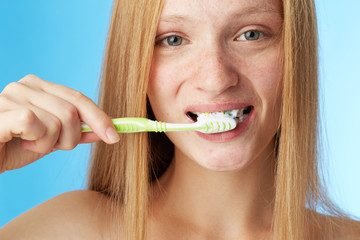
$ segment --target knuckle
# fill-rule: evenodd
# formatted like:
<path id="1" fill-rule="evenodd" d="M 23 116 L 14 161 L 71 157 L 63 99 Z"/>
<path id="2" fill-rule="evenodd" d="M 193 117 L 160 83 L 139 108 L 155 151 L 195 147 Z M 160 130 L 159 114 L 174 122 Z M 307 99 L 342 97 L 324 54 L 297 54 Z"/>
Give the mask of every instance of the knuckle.
<path id="1" fill-rule="evenodd" d="M 0 106 L 2 106 L 6 104 L 7 100 L 7 99 L 4 95 L 0 95 Z"/>
<path id="2" fill-rule="evenodd" d="M 9 100 L 8 97 L 7 97 L 4 95 L 0 95 L 0 107 L 4 107 L 9 104 Z"/>
<path id="3" fill-rule="evenodd" d="M 38 77 L 32 74 L 28 74 L 23 78 L 34 79 L 38 78 Z"/>
<path id="4" fill-rule="evenodd" d="M 64 150 L 73 150 L 77 145 L 77 143 L 73 142 L 67 142 L 65 143 L 59 145 L 61 145 L 61 149 Z"/>
<path id="5" fill-rule="evenodd" d="M 30 74 L 28 75 L 27 75 L 18 81 L 20 83 L 24 85 L 25 86 L 32 88 L 41 88 L 39 89 L 43 88 L 41 87 L 46 81 L 34 75 Z"/>
<path id="6" fill-rule="evenodd" d="M 85 95 L 78 91 L 73 89 L 69 90 L 71 91 L 70 93 L 72 97 L 73 97 L 76 102 L 81 102 L 88 101 L 89 99 L 89 98 L 85 96 Z"/>
<path id="7" fill-rule="evenodd" d="M 23 78 L 18 81 L 22 83 L 27 83 L 35 81 L 39 79 L 38 77 L 32 74 L 29 74 L 23 77 Z"/>
<path id="8" fill-rule="evenodd" d="M 4 94 L 19 93 L 20 89 L 24 88 L 23 87 L 22 83 L 18 82 L 13 82 L 9 83 L 4 89 L 3 92 Z"/>
<path id="9" fill-rule="evenodd" d="M 19 114 L 18 116 L 20 124 L 22 127 L 22 131 L 25 135 L 26 134 L 32 131 L 33 127 L 35 124 L 37 120 L 37 117 L 35 113 L 29 109 L 22 109 Z"/>
<path id="10" fill-rule="evenodd" d="M 53 117 L 48 120 L 48 132 L 50 135 L 54 135 L 59 133 L 61 129 L 61 122 L 58 118 L 54 117 Z"/>
<path id="11" fill-rule="evenodd" d="M 22 109 L 20 113 L 19 112 L 19 117 L 21 124 L 25 127 L 29 128 L 33 125 L 37 118 L 36 114 L 32 111 L 32 110 L 24 108 L 26 109 Z"/>
<path id="12" fill-rule="evenodd" d="M 77 121 L 79 119 L 78 115 L 78 111 L 77 111 L 76 107 L 70 104 L 67 106 L 66 106 L 63 112 L 63 113 L 62 117 L 63 121 L 72 122 L 70 123 Z"/>

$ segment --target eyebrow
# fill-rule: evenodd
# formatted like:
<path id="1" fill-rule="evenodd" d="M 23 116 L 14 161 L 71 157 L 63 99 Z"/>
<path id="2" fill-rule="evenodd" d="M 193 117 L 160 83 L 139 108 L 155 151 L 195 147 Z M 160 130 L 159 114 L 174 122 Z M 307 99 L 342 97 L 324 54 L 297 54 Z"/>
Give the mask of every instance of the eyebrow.
<path id="1" fill-rule="evenodd" d="M 170 15 L 165 15 L 164 17 L 160 17 L 160 20 L 158 21 L 163 22 L 176 23 L 180 21 L 187 21 L 189 18 L 185 15 L 180 15 L 172 14 Z"/>
<path id="2" fill-rule="evenodd" d="M 252 6 L 244 9 L 239 12 L 236 12 L 230 15 L 231 18 L 237 17 L 236 18 L 244 17 L 245 15 L 249 15 L 257 13 L 276 13 L 282 15 L 282 13 L 281 12 L 269 7 L 258 7 Z M 160 22 L 176 23 L 189 21 L 190 18 L 191 20 L 191 15 L 173 14 L 168 14 L 170 15 L 161 16 L 160 18 Z"/>

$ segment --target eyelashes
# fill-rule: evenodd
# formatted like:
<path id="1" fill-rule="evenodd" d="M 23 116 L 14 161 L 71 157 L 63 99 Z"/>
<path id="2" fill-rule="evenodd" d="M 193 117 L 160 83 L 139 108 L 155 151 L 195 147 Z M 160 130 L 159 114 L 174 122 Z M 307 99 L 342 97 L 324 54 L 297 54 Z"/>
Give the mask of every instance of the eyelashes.
<path id="1" fill-rule="evenodd" d="M 188 42 L 182 37 L 178 35 L 174 34 L 175 35 L 170 35 L 163 38 L 155 42 L 155 45 L 161 45 L 167 47 L 178 47 L 183 45 Z"/>
<path id="2" fill-rule="evenodd" d="M 179 47 L 189 42 L 188 41 L 188 40 L 176 34 L 174 34 L 162 38 L 159 40 L 155 41 L 155 45 L 158 45 L 168 47 Z M 239 36 L 234 39 L 237 41 L 256 41 L 260 40 L 267 35 L 266 33 L 258 30 L 250 30 L 243 33 Z"/>
<path id="3" fill-rule="evenodd" d="M 263 37 L 264 37 L 265 34 L 263 32 L 256 30 L 251 30 L 249 31 L 248 31 L 242 34 L 237 38 L 236 39 L 240 41 L 254 41 L 258 40 Z"/>
<path id="4" fill-rule="evenodd" d="M 178 46 L 183 45 L 181 44 L 185 41 L 184 40 L 183 38 L 179 36 L 174 35 L 172 36 L 166 37 L 166 38 L 162 40 L 162 43 L 167 45 L 170 46 Z"/>

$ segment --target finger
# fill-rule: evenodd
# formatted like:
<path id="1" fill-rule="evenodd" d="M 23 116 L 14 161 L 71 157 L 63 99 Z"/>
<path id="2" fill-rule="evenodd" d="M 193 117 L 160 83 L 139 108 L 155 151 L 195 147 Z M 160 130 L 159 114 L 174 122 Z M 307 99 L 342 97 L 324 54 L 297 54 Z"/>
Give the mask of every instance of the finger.
<path id="1" fill-rule="evenodd" d="M 93 143 L 98 141 L 101 140 L 100 137 L 95 134 L 96 133 L 90 132 L 85 132 L 87 133 L 83 133 L 79 142 L 80 144 L 89 143 Z"/>
<path id="2" fill-rule="evenodd" d="M 23 107 L 15 101 L 14 101 L 9 97 L 3 94 L 0 94 L 0 112 L 4 112 L 17 109 L 22 109 L 25 107 Z"/>
<path id="3" fill-rule="evenodd" d="M 30 100 L 32 104 L 50 113 L 56 117 L 61 123 L 61 127 L 60 131 L 59 138 L 55 147 L 62 150 L 70 150 L 76 147 L 80 141 L 81 135 L 81 123 L 79 115 L 77 110 L 75 106 L 65 100 L 59 98 L 55 96 L 44 93 L 40 93 Z"/>
<path id="4" fill-rule="evenodd" d="M 28 109 L 18 109 L 10 111 L 0 113 L 0 142 L 4 143 L 12 140 L 15 135 L 20 135 L 21 139 L 31 140 L 35 140 L 39 139 L 44 136 L 46 132 L 46 128 L 44 124 L 40 120 L 34 112 Z"/>
<path id="5" fill-rule="evenodd" d="M 23 140 L 19 138 L 14 138 L 14 139 L 7 143 L 6 144 L 6 153 L 4 150 L 5 156 L 5 158 L 3 158 L 4 162 L 2 162 L 2 166 L 0 170 L 0 171 L 4 171 L 16 169 L 20 168 L 27 165 L 44 156 L 44 154 L 35 153 L 31 151 L 26 150 L 19 148 Z"/>
<path id="6" fill-rule="evenodd" d="M 109 116 L 98 107 L 92 100 L 81 93 L 73 89 L 60 85 L 53 83 L 47 82 L 36 77 L 23 78 L 20 82 L 26 85 L 31 85 L 31 87 L 35 87 L 60 98 L 64 99 L 69 102 L 75 106 L 78 112 L 80 119 L 88 124 L 99 137 L 104 141 L 109 144 L 117 142 L 119 139 L 118 133 L 117 133 Z"/>
<path id="7" fill-rule="evenodd" d="M 55 116 L 50 113 L 43 110 L 39 108 L 33 108 L 32 110 L 41 121 L 43 125 L 44 125 L 46 129 L 45 134 L 41 137 L 37 139 L 31 141 L 25 140 L 22 143 L 22 147 L 27 150 L 37 153 L 47 154 L 51 152 L 51 151 L 57 143 L 60 135 L 61 129 L 61 123 L 59 119 Z"/>
<path id="8" fill-rule="evenodd" d="M 45 111 L 50 113 L 58 118 L 61 123 L 60 135 L 57 143 L 55 147 L 62 150 L 70 150 L 76 147 L 79 142 L 81 135 L 81 127 L 79 115 L 75 106 L 65 100 L 53 95 L 47 93 L 38 89 L 31 88 L 24 84 L 20 83 L 16 83 L 15 86 L 16 86 L 16 92 L 21 93 L 15 97 L 13 92 L 15 89 L 7 89 L 8 98 L 12 98 L 12 101 L 15 101 L 22 105 L 34 110 L 36 113 L 37 109 L 41 109 Z"/>

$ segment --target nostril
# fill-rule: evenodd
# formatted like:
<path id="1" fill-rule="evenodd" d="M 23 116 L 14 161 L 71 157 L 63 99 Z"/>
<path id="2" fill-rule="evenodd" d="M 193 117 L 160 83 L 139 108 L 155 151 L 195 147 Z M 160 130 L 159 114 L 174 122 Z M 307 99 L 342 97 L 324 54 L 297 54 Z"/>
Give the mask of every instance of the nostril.
<path id="1" fill-rule="evenodd" d="M 197 122 L 197 120 L 198 116 L 195 114 L 191 112 L 187 112 L 186 115 L 189 119 L 195 122 Z"/>

